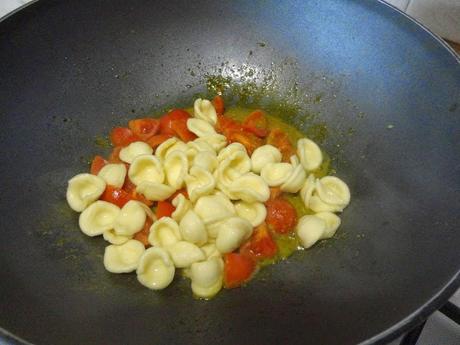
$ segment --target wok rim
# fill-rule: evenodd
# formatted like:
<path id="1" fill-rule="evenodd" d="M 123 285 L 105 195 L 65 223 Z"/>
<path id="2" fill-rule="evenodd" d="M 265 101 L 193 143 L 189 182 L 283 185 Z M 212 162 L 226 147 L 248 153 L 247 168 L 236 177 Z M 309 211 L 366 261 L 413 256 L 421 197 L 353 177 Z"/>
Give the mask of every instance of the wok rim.
<path id="1" fill-rule="evenodd" d="M 366 345 L 385 344 L 395 339 L 402 334 L 411 330 L 416 326 L 429 318 L 433 313 L 444 305 L 460 287 L 460 267 L 452 278 L 434 295 L 426 302 L 413 312 L 395 324 L 371 337 L 357 344 L 358 345 Z M 401 10 L 383 0 L 377 0 L 381 5 L 386 6 L 416 24 L 419 28 L 427 33 L 454 57 L 458 64 L 460 64 L 460 55 L 441 37 L 433 32 L 427 27 L 416 19 L 410 16 Z M 0 326 L 0 340 L 4 341 L 8 344 L 16 345 L 32 345 L 34 344 L 12 333 Z M 33 0 L 24 4 L 0 18 L 0 25 L 9 18 L 26 8 L 40 1 L 38 0 Z"/>

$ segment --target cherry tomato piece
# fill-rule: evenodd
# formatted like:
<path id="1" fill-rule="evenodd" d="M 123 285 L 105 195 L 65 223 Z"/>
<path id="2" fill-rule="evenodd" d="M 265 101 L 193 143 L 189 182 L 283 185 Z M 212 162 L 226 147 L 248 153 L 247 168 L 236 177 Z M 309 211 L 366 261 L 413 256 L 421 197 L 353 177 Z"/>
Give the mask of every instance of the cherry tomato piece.
<path id="1" fill-rule="evenodd" d="M 272 225 L 273 230 L 279 233 L 284 234 L 288 233 L 293 230 L 297 222 L 297 214 L 295 209 L 293 205 L 288 201 L 281 197 L 272 200 L 268 200 L 265 204 L 267 208 L 267 214 L 266 221 L 271 227 Z"/>
<path id="2" fill-rule="evenodd" d="M 250 257 L 237 253 L 228 253 L 224 255 L 224 286 L 227 288 L 234 288 L 240 286 L 245 282 L 249 280 L 254 272 L 256 267 L 255 261 Z"/>
<path id="3" fill-rule="evenodd" d="M 143 141 L 146 141 L 153 136 L 159 131 L 160 123 L 159 119 L 147 118 L 143 118 L 141 119 L 137 119 L 129 121 L 128 126 L 131 131 Z"/>

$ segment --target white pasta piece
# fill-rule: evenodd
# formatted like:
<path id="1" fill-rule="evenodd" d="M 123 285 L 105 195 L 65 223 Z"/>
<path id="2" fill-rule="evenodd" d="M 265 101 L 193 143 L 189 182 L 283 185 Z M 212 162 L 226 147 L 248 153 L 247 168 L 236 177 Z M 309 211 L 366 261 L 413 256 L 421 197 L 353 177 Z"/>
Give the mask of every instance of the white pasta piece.
<path id="1" fill-rule="evenodd" d="M 167 183 L 172 187 L 176 189 L 180 189 L 183 185 L 186 176 L 188 171 L 188 161 L 185 153 L 181 151 L 176 150 L 167 155 L 164 164 L 164 169 L 166 177 Z"/>
<path id="2" fill-rule="evenodd" d="M 143 285 L 150 289 L 159 290 L 166 288 L 173 280 L 175 272 L 175 267 L 168 254 L 167 251 L 161 248 L 152 247 L 152 248 L 147 249 L 141 258 L 136 272 L 138 281 Z"/>
<path id="3" fill-rule="evenodd" d="M 199 98 L 195 100 L 194 105 L 194 117 L 205 121 L 209 123 L 213 126 L 217 123 L 217 114 L 215 109 L 211 101 L 204 99 Z"/>
<path id="4" fill-rule="evenodd" d="M 145 223 L 146 219 L 146 213 L 141 203 L 135 200 L 131 200 L 123 206 L 114 223 L 114 229 L 116 234 L 121 235 L 127 236 L 131 236 L 140 231 L 143 227 Z"/>
<path id="5" fill-rule="evenodd" d="M 216 240 L 216 246 L 219 252 L 223 253 L 227 253 L 231 252 L 236 249 L 246 240 L 250 237 L 253 231 L 253 227 L 249 221 L 240 217 L 231 217 L 221 222 L 218 232 Z"/>
<path id="6" fill-rule="evenodd" d="M 309 208 L 311 198 L 315 189 L 316 183 L 316 179 L 314 175 L 310 174 L 306 180 L 301 190 L 300 191 L 300 196 L 306 208 Z"/>
<path id="7" fill-rule="evenodd" d="M 118 216 L 120 212 L 120 208 L 114 204 L 104 201 L 97 201 L 93 203 L 80 214 L 79 219 L 79 226 L 82 232 L 91 237 L 95 236 L 100 235 L 114 227 L 115 220 Z"/>
<path id="8" fill-rule="evenodd" d="M 198 216 L 202 219 L 206 226 L 232 216 L 236 214 L 234 206 L 230 200 L 225 196 L 221 194 L 215 195 L 209 195 L 201 197 L 198 199 L 194 207 L 194 210 Z"/>
<path id="9" fill-rule="evenodd" d="M 317 241 L 321 239 L 323 235 L 326 228 L 326 221 L 314 215 L 305 215 L 299 219 L 296 229 L 298 237 L 299 237 L 301 244 L 304 248 L 309 248 L 314 245 Z"/>
<path id="10" fill-rule="evenodd" d="M 125 243 L 133 237 L 131 236 L 129 236 L 119 235 L 115 233 L 114 229 L 109 229 L 111 230 L 104 231 L 103 236 L 104 240 L 112 244 L 119 245 Z"/>
<path id="11" fill-rule="evenodd" d="M 104 191 L 106 187 L 105 181 L 100 177 L 91 174 L 83 173 L 75 176 L 68 181 L 68 186 L 66 194 L 66 198 L 69 205 L 73 210 L 77 212 L 81 212 L 100 197 Z"/>
<path id="12" fill-rule="evenodd" d="M 227 145 L 227 139 L 224 135 L 218 134 L 213 134 L 211 135 L 207 135 L 203 137 L 193 140 L 197 143 L 200 144 L 203 142 L 205 142 L 209 144 L 215 152 L 218 152 Z"/>
<path id="13" fill-rule="evenodd" d="M 232 182 L 251 170 L 251 162 L 249 156 L 243 151 L 238 150 L 231 153 L 228 157 L 221 161 L 215 172 L 217 186 L 224 191 L 229 187 Z"/>
<path id="14" fill-rule="evenodd" d="M 176 137 L 172 137 L 166 140 L 157 147 L 155 151 L 155 156 L 161 161 L 163 161 L 166 157 L 166 155 L 169 149 L 178 142 L 179 142 L 179 139 Z"/>
<path id="15" fill-rule="evenodd" d="M 176 189 L 172 187 L 165 184 L 145 181 L 136 186 L 136 192 L 143 194 L 148 200 L 156 201 L 160 201 L 168 199 L 176 190 Z"/>
<path id="16" fill-rule="evenodd" d="M 98 176 L 105 180 L 107 185 L 110 185 L 116 188 L 120 188 L 123 186 L 127 172 L 125 164 L 107 164 L 99 171 Z"/>
<path id="17" fill-rule="evenodd" d="M 257 202 L 250 203 L 242 201 L 238 201 L 235 205 L 236 212 L 238 216 L 247 220 L 251 223 L 253 227 L 256 227 L 263 223 L 266 217 L 267 213 L 265 205 L 263 203 Z"/>
<path id="18" fill-rule="evenodd" d="M 240 144 L 242 143 L 235 142 L 228 145 L 224 148 L 218 153 L 217 158 L 218 162 L 221 162 L 228 158 L 232 156 L 233 153 L 241 151 L 242 152 L 247 155 L 247 151 L 244 145 Z"/>
<path id="19" fill-rule="evenodd" d="M 280 151 L 275 147 L 271 145 L 264 145 L 255 149 L 251 157 L 252 167 L 252 171 L 259 174 L 261 173 L 262 168 L 271 163 L 279 163 L 282 159 L 282 155 Z"/>
<path id="20" fill-rule="evenodd" d="M 202 251 L 205 253 L 206 257 L 206 259 L 209 259 L 215 257 L 219 258 L 223 255 L 217 250 L 215 243 L 207 243 L 207 244 L 201 247 Z"/>
<path id="21" fill-rule="evenodd" d="M 215 152 L 213 151 L 200 151 L 202 152 L 197 152 L 193 160 L 193 166 L 201 168 L 212 173 L 214 172 L 218 165 L 218 163 Z"/>
<path id="22" fill-rule="evenodd" d="M 262 169 L 260 175 L 265 182 L 271 187 L 279 186 L 286 182 L 294 169 L 292 165 L 288 163 L 267 163 Z"/>
<path id="23" fill-rule="evenodd" d="M 195 150 L 196 152 L 209 151 L 214 151 L 215 153 L 215 149 L 208 143 L 204 140 L 198 138 L 193 141 L 189 141 L 187 144 L 189 148 Z"/>
<path id="24" fill-rule="evenodd" d="M 176 222 L 180 222 L 180 221 L 192 206 L 192 204 L 187 198 L 186 199 L 182 193 L 179 193 L 172 201 L 173 206 L 175 207 L 175 211 L 173 212 L 171 216 Z"/>
<path id="25" fill-rule="evenodd" d="M 189 175 L 185 176 L 185 181 L 187 189 L 187 192 L 191 201 L 194 202 L 199 198 L 205 195 L 209 194 L 214 190 L 216 183 L 214 176 L 210 172 L 199 167 L 194 166 L 190 170 Z"/>
<path id="26" fill-rule="evenodd" d="M 333 205 L 323 202 L 319 197 L 316 192 L 314 192 L 309 201 L 309 208 L 315 212 L 319 213 L 320 212 L 342 212 L 344 207 L 340 205 Z"/>
<path id="27" fill-rule="evenodd" d="M 282 192 L 297 193 L 302 187 L 306 179 L 306 173 L 302 165 L 298 165 L 294 167 L 294 168 L 286 181 L 282 184 L 280 188 Z"/>
<path id="28" fill-rule="evenodd" d="M 197 297 L 204 298 L 210 298 L 217 294 L 222 287 L 223 277 L 223 263 L 222 259 L 218 258 L 212 258 L 202 262 L 193 263 L 190 268 L 190 272 L 191 286 L 193 292 Z"/>
<path id="29" fill-rule="evenodd" d="M 157 157 L 150 155 L 142 155 L 137 157 L 130 166 L 128 170 L 128 175 L 131 181 L 138 187 L 142 182 L 146 182 L 163 183 L 165 178 L 162 165 L 160 161 Z"/>
<path id="30" fill-rule="evenodd" d="M 316 181 L 316 191 L 320 199 L 325 203 L 332 205 L 340 205 L 343 209 L 349 204 L 351 196 L 350 195 L 350 191 L 346 183 L 340 179 L 334 176 L 326 176 Z"/>
<path id="31" fill-rule="evenodd" d="M 209 135 L 216 134 L 216 132 L 213 126 L 208 122 L 204 120 L 197 118 L 191 118 L 187 120 L 187 128 L 198 137 L 203 137 Z"/>
<path id="32" fill-rule="evenodd" d="M 129 145 L 121 149 L 119 155 L 120 159 L 125 162 L 131 164 L 135 158 L 141 155 L 150 155 L 153 153 L 153 149 L 147 144 L 141 141 L 137 141 L 137 142 L 130 143 Z"/>
<path id="33" fill-rule="evenodd" d="M 206 259 L 204 252 L 200 248 L 194 244 L 184 241 L 179 241 L 172 245 L 167 248 L 170 255 L 174 263 L 175 267 L 179 268 L 183 268 L 190 267 L 190 265 L 196 262 L 202 261 Z"/>
<path id="34" fill-rule="evenodd" d="M 308 171 L 312 171 L 318 169 L 322 162 L 323 158 L 322 152 L 318 146 L 315 142 L 311 140 L 306 138 L 298 139 L 297 146 L 297 154 L 304 169 Z"/>
<path id="35" fill-rule="evenodd" d="M 137 269 L 140 259 L 144 253 L 145 249 L 144 245 L 140 242 L 136 240 L 130 240 L 125 243 L 120 245 L 110 245 L 105 248 L 103 263 L 107 271 L 114 273 L 126 273 L 131 272 Z"/>
<path id="36" fill-rule="evenodd" d="M 168 247 L 176 243 L 181 240 L 181 236 L 179 226 L 176 221 L 168 217 L 162 217 L 157 221 L 152 224 L 148 238 L 149 243 L 153 246 L 158 247 Z"/>
<path id="37" fill-rule="evenodd" d="M 231 183 L 228 189 L 231 197 L 234 201 L 240 199 L 246 202 L 263 202 L 267 201 L 270 195 L 270 191 L 267 184 L 260 176 L 250 172 L 235 180 Z"/>
<path id="38" fill-rule="evenodd" d="M 333 237 L 339 227 L 341 223 L 341 219 L 335 214 L 330 212 L 320 212 L 315 214 L 315 216 L 320 218 L 324 220 L 326 224 L 326 227 L 322 236 L 321 239 L 327 239 Z"/>
<path id="39" fill-rule="evenodd" d="M 179 224 L 179 228 L 181 235 L 184 240 L 197 245 L 200 246 L 207 242 L 207 232 L 204 224 L 200 217 L 192 210 L 189 210 L 182 219 Z"/>

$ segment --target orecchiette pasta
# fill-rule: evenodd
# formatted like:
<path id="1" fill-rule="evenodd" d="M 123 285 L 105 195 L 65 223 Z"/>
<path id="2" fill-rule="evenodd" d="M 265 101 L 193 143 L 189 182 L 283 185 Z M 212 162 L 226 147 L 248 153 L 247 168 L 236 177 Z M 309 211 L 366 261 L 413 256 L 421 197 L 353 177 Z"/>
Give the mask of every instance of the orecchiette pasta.
<path id="1" fill-rule="evenodd" d="M 172 151 L 165 159 L 164 164 L 164 168 L 167 181 L 169 185 L 175 189 L 179 189 L 183 186 L 185 178 L 187 174 L 188 170 L 188 161 L 185 153 L 181 151 Z"/>
<path id="2" fill-rule="evenodd" d="M 208 122 L 204 120 L 197 118 L 191 118 L 187 120 L 187 128 L 198 137 L 204 137 L 208 135 L 212 135 L 217 133 L 216 132 L 213 126 Z"/>
<path id="3" fill-rule="evenodd" d="M 299 219 L 296 230 L 302 246 L 305 248 L 309 248 L 314 245 L 317 241 L 321 239 L 323 235 L 326 228 L 326 222 L 325 220 L 314 215 L 306 215 Z"/>
<path id="4" fill-rule="evenodd" d="M 185 177 L 185 181 L 187 189 L 188 194 L 191 201 L 194 202 L 204 195 L 210 194 L 214 189 L 216 183 L 214 177 L 210 172 L 199 167 L 194 166 L 190 170 L 189 175 Z"/>
<path id="5" fill-rule="evenodd" d="M 120 150 L 119 156 L 121 160 L 127 163 L 131 164 L 135 158 L 141 155 L 150 155 L 153 153 L 153 149 L 147 144 L 143 142 L 139 141 L 132 143 L 125 147 Z"/>
<path id="6" fill-rule="evenodd" d="M 217 120 L 217 114 L 215 109 L 213 105 L 209 100 L 199 98 L 195 100 L 194 105 L 194 116 L 199 119 L 203 120 L 209 123 L 214 126 L 216 124 Z"/>
<path id="7" fill-rule="evenodd" d="M 333 205 L 323 202 L 319 197 L 316 192 L 314 192 L 309 201 L 309 207 L 312 211 L 317 212 L 342 212 L 344 207 L 340 205 Z"/>
<path id="8" fill-rule="evenodd" d="M 227 253 L 231 252 L 236 249 L 246 240 L 252 235 L 253 228 L 250 222 L 245 219 L 238 217 L 232 217 L 227 219 L 220 223 L 216 240 L 216 246 L 220 253 Z"/>
<path id="9" fill-rule="evenodd" d="M 316 181 L 316 190 L 319 197 L 323 202 L 332 205 L 339 205 L 345 208 L 349 204 L 350 200 L 350 192 L 348 186 L 340 179 L 334 176 L 326 176 Z"/>
<path id="10" fill-rule="evenodd" d="M 218 258 L 212 258 L 205 261 L 192 264 L 190 270 L 191 287 L 194 294 L 199 297 L 204 298 L 209 298 L 213 296 L 219 292 L 222 287 L 223 275 L 223 264 L 222 259 Z"/>
<path id="11" fill-rule="evenodd" d="M 336 232 L 341 223 L 341 221 L 339 217 L 333 213 L 329 212 L 320 212 L 315 214 L 315 216 L 320 218 L 324 220 L 326 224 L 326 226 L 322 236 L 321 239 L 324 239 L 331 238 Z"/>
<path id="12" fill-rule="evenodd" d="M 220 221 L 231 216 L 235 215 L 235 209 L 233 204 L 228 198 L 221 194 L 211 195 L 204 196 L 198 199 L 194 207 L 194 210 L 196 213 L 203 221 L 206 226 L 213 223 Z"/>
<path id="13" fill-rule="evenodd" d="M 281 162 L 282 156 L 281 152 L 278 149 L 271 145 L 263 145 L 254 150 L 251 157 L 252 167 L 252 171 L 255 173 L 261 173 L 262 168 L 271 163 L 277 163 Z"/>
<path id="14" fill-rule="evenodd" d="M 264 180 L 260 176 L 250 172 L 240 177 L 232 182 L 229 187 L 228 190 L 232 199 L 236 200 L 240 199 L 246 202 L 263 202 L 267 201 L 270 195 L 270 191 L 268 186 Z"/>
<path id="15" fill-rule="evenodd" d="M 148 249 L 147 249 L 141 258 L 136 272 L 138 281 L 146 287 L 155 290 L 165 289 L 173 280 L 175 272 L 175 267 L 169 256 L 168 252 L 161 248 L 153 247 Z"/>
<path id="16" fill-rule="evenodd" d="M 136 240 L 130 240 L 125 243 L 120 245 L 110 245 L 105 248 L 104 257 L 103 262 L 105 267 L 109 272 L 116 273 L 126 273 L 131 272 L 137 269 L 140 259 L 144 253 L 145 249 L 144 245 L 140 242 Z"/>
<path id="17" fill-rule="evenodd" d="M 167 199 L 177 190 L 172 187 L 165 184 L 145 181 L 139 184 L 136 188 L 137 192 L 142 194 L 148 199 L 154 201 L 158 201 Z"/>
<path id="18" fill-rule="evenodd" d="M 192 206 L 192 203 L 186 198 L 185 198 L 183 194 L 179 193 L 172 201 L 172 203 L 175 208 L 175 209 L 171 216 L 176 222 L 179 222 Z"/>
<path id="19" fill-rule="evenodd" d="M 300 192 L 300 196 L 306 208 L 309 208 L 310 200 L 312 196 L 315 189 L 316 184 L 316 180 L 313 174 L 310 174 L 306 180 Z"/>
<path id="20" fill-rule="evenodd" d="M 120 188 L 123 186 L 127 172 L 126 166 L 123 164 L 107 164 L 99 171 L 98 176 L 104 179 L 107 185 L 110 185 L 116 188 Z"/>
<path id="21" fill-rule="evenodd" d="M 103 201 L 96 201 L 87 208 L 80 214 L 79 219 L 79 225 L 82 232 L 91 237 L 103 234 L 104 232 L 109 230 L 113 228 L 116 219 L 119 215 L 120 211 L 119 207 L 111 203 Z"/>
<path id="22" fill-rule="evenodd" d="M 305 171 L 301 165 L 298 165 L 294 167 L 294 168 L 291 172 L 286 181 L 280 187 L 283 192 L 296 193 L 301 189 L 304 184 L 306 178 L 306 174 Z"/>
<path id="23" fill-rule="evenodd" d="M 104 240 L 112 244 L 119 245 L 125 243 L 133 237 L 131 236 L 129 236 L 119 235 L 115 233 L 114 229 L 109 229 L 111 230 L 104 231 L 103 236 Z"/>
<path id="24" fill-rule="evenodd" d="M 81 212 L 92 203 L 97 200 L 100 196 L 104 192 L 106 185 L 105 181 L 100 177 L 90 174 L 85 173 L 81 174 L 78 174 L 68 181 L 68 186 L 66 194 L 66 198 L 69 205 L 73 210 L 77 212 Z"/>
<path id="25" fill-rule="evenodd" d="M 168 217 L 163 217 L 152 224 L 148 238 L 149 243 L 156 247 L 168 247 L 176 243 L 181 240 L 181 236 L 178 224 L 172 219 Z"/>
<path id="26" fill-rule="evenodd" d="M 146 217 L 146 213 L 140 202 L 132 200 L 124 205 L 121 210 L 114 222 L 114 227 L 115 233 L 119 235 L 130 236 L 134 234 L 142 229 L 145 223 Z"/>
<path id="27" fill-rule="evenodd" d="M 179 141 L 180 140 L 175 137 L 171 137 L 162 143 L 156 148 L 155 152 L 155 156 L 161 161 L 163 161 L 166 157 L 166 155 L 170 148 L 174 145 L 179 142 Z"/>
<path id="28" fill-rule="evenodd" d="M 154 156 L 150 155 L 142 155 L 135 158 L 133 162 L 130 166 L 128 170 L 128 175 L 131 181 L 137 186 L 144 182 L 164 183 L 165 176 L 162 165 L 158 158 Z"/>
<path id="29" fill-rule="evenodd" d="M 199 144 L 199 145 L 203 142 L 205 142 L 210 145 L 215 152 L 219 151 L 227 145 L 227 139 L 224 135 L 218 134 L 210 134 L 212 135 L 207 135 L 197 139 L 195 139 L 195 143 Z"/>
<path id="30" fill-rule="evenodd" d="M 179 241 L 172 245 L 167 248 L 174 263 L 175 267 L 184 268 L 188 267 L 192 264 L 206 259 L 204 252 L 196 245 L 189 242 L 183 241 Z"/>
<path id="31" fill-rule="evenodd" d="M 286 182 L 291 174 L 293 170 L 293 166 L 288 163 L 267 163 L 262 169 L 260 175 L 265 182 L 268 186 L 273 187 L 279 186 Z"/>
<path id="32" fill-rule="evenodd" d="M 235 203 L 235 208 L 238 216 L 247 220 L 251 223 L 253 227 L 257 227 L 259 225 L 263 223 L 266 217 L 267 213 L 266 209 L 263 203 L 257 202 L 250 203 L 242 201 Z"/>
<path id="33" fill-rule="evenodd" d="M 207 242 L 207 232 L 204 224 L 200 217 L 192 210 L 189 210 L 184 216 L 181 220 L 179 224 L 179 228 L 183 239 L 188 242 L 193 243 L 200 246 Z"/>
<path id="34" fill-rule="evenodd" d="M 141 140 L 127 144 L 126 129 L 111 132 L 111 140 L 122 145 L 121 151 L 117 146 L 108 161 L 97 155 L 91 165 L 91 174 L 79 174 L 69 180 L 66 197 L 71 208 L 80 213 L 79 224 L 82 232 L 89 236 L 101 235 L 110 244 L 105 248 L 103 262 L 106 269 L 114 274 L 136 271 L 138 281 L 150 289 L 157 290 L 165 288 L 173 281 L 176 269 L 181 268 L 182 275 L 191 280 L 191 289 L 196 297 L 207 299 L 212 297 L 222 289 L 236 287 L 249 280 L 261 265 L 270 260 L 276 261 L 289 255 L 295 248 L 280 246 L 285 241 L 308 249 L 320 240 L 332 238 L 341 224 L 341 219 L 333 212 L 341 212 L 350 203 L 350 191 L 345 182 L 334 176 L 315 178 L 324 175 L 329 164 L 323 164 L 323 153 L 316 143 L 306 138 L 298 139 L 295 151 L 290 140 L 300 137 L 298 132 L 289 132 L 275 119 L 270 119 L 261 111 L 253 111 L 242 121 L 226 117 L 236 113 L 223 111 L 223 99 L 217 96 L 214 100 L 199 99 L 195 100 L 193 113 L 181 110 L 160 120 L 146 118 L 136 119 L 129 123 L 130 131 Z M 302 201 L 307 212 L 298 209 L 296 197 Z M 235 274 L 244 265 L 244 274 Z M 118 155 L 122 162 L 112 163 Z M 157 220 L 154 211 L 162 217 Z M 289 233 L 295 229 L 295 238 Z"/>
<path id="35" fill-rule="evenodd" d="M 200 151 L 202 152 L 197 152 L 193 160 L 193 166 L 203 169 L 212 173 L 214 172 L 218 165 L 218 163 L 215 152 L 211 151 Z"/>
<path id="36" fill-rule="evenodd" d="M 311 140 L 306 138 L 298 139 L 297 146 L 297 155 L 299 156 L 301 163 L 305 170 L 312 171 L 318 169 L 322 162 L 323 158 L 322 153 L 320 149 L 316 143 Z"/>
<path id="37" fill-rule="evenodd" d="M 202 251 L 205 253 L 206 259 L 209 259 L 215 257 L 219 258 L 223 255 L 217 250 L 215 243 L 209 243 L 201 247 Z"/>
<path id="38" fill-rule="evenodd" d="M 217 158 L 218 162 L 221 162 L 228 158 L 229 158 L 236 152 L 242 152 L 247 155 L 247 151 L 245 147 L 240 143 L 236 142 L 228 145 L 224 148 L 218 153 Z"/>

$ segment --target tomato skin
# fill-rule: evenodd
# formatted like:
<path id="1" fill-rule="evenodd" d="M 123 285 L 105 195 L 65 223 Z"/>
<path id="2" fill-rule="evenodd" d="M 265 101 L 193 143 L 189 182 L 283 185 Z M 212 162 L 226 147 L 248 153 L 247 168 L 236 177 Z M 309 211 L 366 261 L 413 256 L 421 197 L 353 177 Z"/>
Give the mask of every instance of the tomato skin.
<path id="1" fill-rule="evenodd" d="M 216 96 L 215 96 L 212 102 L 218 116 L 219 115 L 223 115 L 225 111 L 224 101 L 222 97 L 223 96 L 218 95 Z"/>
<path id="2" fill-rule="evenodd" d="M 189 113 L 186 111 L 182 109 L 173 109 L 168 113 L 164 115 L 160 118 L 160 134 L 164 134 L 175 135 L 176 133 L 174 129 L 172 127 L 172 122 L 179 121 L 185 122 L 191 117 Z"/>
<path id="3" fill-rule="evenodd" d="M 231 118 L 224 115 L 218 115 L 217 117 L 216 130 L 220 133 L 226 136 L 227 136 L 227 134 L 233 131 L 240 131 L 243 129 L 241 125 L 235 120 L 231 119 Z"/>
<path id="4" fill-rule="evenodd" d="M 123 150 L 123 147 L 121 146 L 118 146 L 114 147 L 108 159 L 108 162 L 111 163 L 123 163 L 120 158 L 119 155 L 122 148 Z"/>
<path id="5" fill-rule="evenodd" d="M 249 114 L 245 119 L 242 124 L 243 128 L 249 131 L 255 135 L 259 137 L 263 138 L 267 136 L 269 132 L 267 128 L 268 124 L 265 114 L 260 110 L 256 110 Z"/>
<path id="6" fill-rule="evenodd" d="M 187 128 L 187 121 L 179 120 L 171 122 L 171 128 L 175 131 L 176 135 L 183 141 L 186 142 L 191 141 L 197 138 L 197 136 Z"/>
<path id="7" fill-rule="evenodd" d="M 161 144 L 165 141 L 174 136 L 175 135 L 165 134 L 158 134 L 153 136 L 146 141 L 148 145 L 150 145 L 154 150 Z"/>
<path id="8" fill-rule="evenodd" d="M 263 140 L 251 133 L 246 131 L 232 131 L 226 135 L 228 140 L 230 143 L 237 142 L 238 142 L 245 146 L 246 149 L 249 155 L 252 155 L 255 149 L 263 145 Z"/>
<path id="9" fill-rule="evenodd" d="M 290 162 L 290 157 L 296 153 L 295 149 L 291 143 L 287 134 L 280 129 L 276 128 L 271 130 L 267 138 L 267 143 L 278 148 L 282 154 L 282 162 Z"/>
<path id="10" fill-rule="evenodd" d="M 251 258 L 247 256 L 237 253 L 228 253 L 224 255 L 224 288 L 234 288 L 240 286 L 245 282 L 250 279 L 255 270 L 256 266 L 255 261 Z"/>
<path id="11" fill-rule="evenodd" d="M 249 256 L 256 260 L 271 258 L 275 256 L 277 252 L 277 246 L 275 242 L 272 238 L 268 230 L 266 223 L 264 223 L 255 228 L 254 232 L 249 241 L 242 245 L 240 249 L 240 253 L 244 255 Z"/>
<path id="12" fill-rule="evenodd" d="M 153 206 L 154 202 L 145 198 L 143 195 L 136 192 L 136 185 L 130 180 L 128 176 L 127 176 L 125 180 L 125 182 L 122 188 L 125 191 L 130 195 L 131 200 L 134 200 L 139 201 L 150 207 Z"/>
<path id="13" fill-rule="evenodd" d="M 159 131 L 160 123 L 159 119 L 147 118 L 143 118 L 139 119 L 136 119 L 129 121 L 128 126 L 131 131 L 143 141 L 146 141 L 153 136 Z"/>
<path id="14" fill-rule="evenodd" d="M 163 217 L 171 217 L 172 214 L 175 210 L 175 208 L 170 202 L 166 201 L 158 201 L 156 212 L 156 217 L 159 219 Z"/>
<path id="15" fill-rule="evenodd" d="M 100 200 L 106 201 L 116 205 L 121 208 L 122 207 L 129 201 L 132 200 L 131 195 L 126 191 L 125 190 L 113 187 L 114 186 L 107 185 L 105 190 L 103 194 L 101 195 Z"/>
<path id="16" fill-rule="evenodd" d="M 108 161 L 103 158 L 102 156 L 97 155 L 93 158 L 90 169 L 90 173 L 94 175 L 97 175 L 102 168 L 107 164 L 108 164 Z"/>
<path id="17" fill-rule="evenodd" d="M 272 200 L 268 200 L 265 204 L 267 208 L 267 214 L 266 221 L 273 229 L 275 231 L 279 233 L 284 234 L 288 233 L 293 230 L 297 223 L 297 214 L 295 209 L 293 205 L 288 201 L 281 197 Z"/>
<path id="18" fill-rule="evenodd" d="M 123 147 L 128 145 L 133 142 L 138 141 L 141 139 L 136 135 L 135 135 L 131 129 L 123 127 L 116 127 L 114 128 L 113 128 L 110 135 L 110 139 L 114 147 L 115 146 L 121 146 Z"/>
<path id="19" fill-rule="evenodd" d="M 152 219 L 148 217 L 147 216 L 143 229 L 138 232 L 135 235 L 134 233 L 133 239 L 137 240 L 144 244 L 145 247 L 149 247 L 151 246 L 148 240 L 148 237 L 150 233 L 150 228 L 153 223 Z"/>

